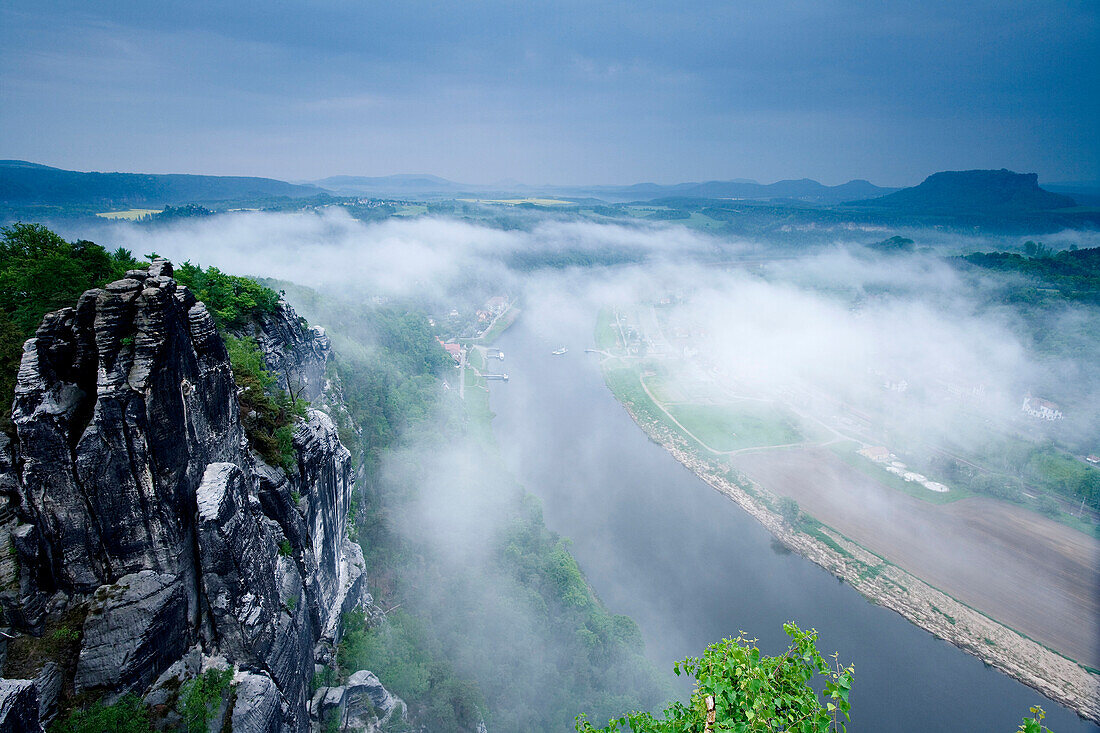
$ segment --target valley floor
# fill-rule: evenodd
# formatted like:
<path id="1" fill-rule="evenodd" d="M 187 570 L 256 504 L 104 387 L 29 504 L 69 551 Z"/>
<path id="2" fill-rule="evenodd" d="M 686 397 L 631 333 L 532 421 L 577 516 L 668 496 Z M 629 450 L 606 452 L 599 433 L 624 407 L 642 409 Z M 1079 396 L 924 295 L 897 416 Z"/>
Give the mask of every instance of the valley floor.
<path id="1" fill-rule="evenodd" d="M 1097 622 L 1100 617 L 1100 541 L 1021 508 L 980 496 L 943 503 L 923 501 L 880 482 L 841 459 L 832 440 L 808 441 L 791 445 L 777 439 L 759 449 L 716 451 L 682 426 L 647 387 L 644 372 L 605 352 L 603 365 L 606 382 L 638 424 L 689 469 L 736 502 L 788 546 L 843 579 L 869 599 L 892 610 L 1091 719 L 1100 721 L 1100 639 Z M 780 514 L 780 497 L 794 498 L 807 515 L 793 525 Z"/>

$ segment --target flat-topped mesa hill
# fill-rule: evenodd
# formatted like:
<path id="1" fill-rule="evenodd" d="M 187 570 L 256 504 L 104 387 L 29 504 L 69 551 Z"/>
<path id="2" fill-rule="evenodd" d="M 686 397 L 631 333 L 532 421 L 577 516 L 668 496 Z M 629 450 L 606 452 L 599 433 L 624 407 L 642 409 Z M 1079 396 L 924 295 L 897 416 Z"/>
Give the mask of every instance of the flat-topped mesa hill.
<path id="1" fill-rule="evenodd" d="M 882 208 L 906 213 L 921 214 L 997 214 L 1060 209 L 1077 206 L 1076 202 L 1068 196 L 1048 191 L 1039 187 L 1037 173 L 1022 174 L 1002 169 L 996 170 L 946 171 L 933 174 L 918 185 L 877 198 L 850 202 L 854 206 Z"/>
<path id="2" fill-rule="evenodd" d="M 12 413 L 16 437 L 0 436 L 0 540 L 15 550 L 0 563 L 0 613 L 6 643 L 0 653 L 5 680 L 0 680 L 0 731 L 15 720 L 31 731 L 88 696 L 111 702 L 130 692 L 171 717 L 177 692 L 204 669 L 225 669 L 232 681 L 232 702 L 211 729 L 308 732 L 323 706 L 356 707 L 345 696 L 370 702 L 361 714 L 372 720 L 404 708 L 367 671 L 354 678 L 356 687 L 309 689 L 317 663 L 330 664 L 342 632 L 341 614 L 367 602 L 362 550 L 346 536 L 347 515 L 355 483 L 352 461 L 333 421 L 344 407 L 339 383 L 325 376 L 331 349 L 323 329 L 307 326 L 284 301 L 252 316 L 247 328 L 266 364 L 314 406 L 293 423 L 293 454 L 284 465 L 272 466 L 249 447 L 229 352 L 207 307 L 173 277 L 172 263 L 158 258 L 145 270 L 130 270 L 124 278 L 84 293 L 75 305 L 47 314 L 34 336 L 25 342 Z"/>

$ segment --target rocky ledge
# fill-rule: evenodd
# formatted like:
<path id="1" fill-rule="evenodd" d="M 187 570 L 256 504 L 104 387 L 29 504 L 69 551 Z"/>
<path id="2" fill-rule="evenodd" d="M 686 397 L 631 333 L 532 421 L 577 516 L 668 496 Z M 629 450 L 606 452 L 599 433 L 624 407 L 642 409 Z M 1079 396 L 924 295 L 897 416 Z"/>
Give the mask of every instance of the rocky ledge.
<path id="1" fill-rule="evenodd" d="M 330 413 L 344 410 L 338 385 L 326 376 L 330 347 L 322 329 L 306 327 L 284 301 L 274 313 L 259 316 L 251 329 L 271 371 L 316 406 L 295 427 L 296 471 L 268 466 L 250 450 L 240 419 L 236 386 L 225 346 L 206 307 L 172 278 L 172 263 L 156 259 L 148 269 L 84 294 L 76 305 L 50 314 L 24 346 L 13 411 L 17 439 L 0 439 L 0 539 L 13 549 L 0 564 L 4 672 L 27 680 L 0 680 L 0 728 L 12 720 L 33 730 L 56 715 L 58 699 L 84 693 L 110 701 L 135 692 L 172 722 L 172 697 L 184 681 L 209 668 L 233 669 L 232 703 L 219 713 L 237 731 L 309 731 L 314 665 L 330 663 L 339 638 L 341 613 L 367 601 L 362 553 L 346 536 L 347 513 L 354 486 L 351 456 L 340 441 Z M 342 717 L 370 725 L 375 708 L 388 717 L 405 709 L 371 677 L 320 696 L 313 708 L 332 698 Z"/>

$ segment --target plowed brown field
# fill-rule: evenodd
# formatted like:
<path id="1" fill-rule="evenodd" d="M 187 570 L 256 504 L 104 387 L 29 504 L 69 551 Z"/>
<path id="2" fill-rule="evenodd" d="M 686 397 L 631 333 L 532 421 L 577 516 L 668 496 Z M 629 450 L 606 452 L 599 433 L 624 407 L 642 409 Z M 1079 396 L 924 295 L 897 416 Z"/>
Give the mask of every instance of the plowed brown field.
<path id="1" fill-rule="evenodd" d="M 1100 541 L 1021 508 L 986 498 L 969 498 L 943 505 L 932 505 L 885 486 L 847 465 L 827 449 L 797 449 L 738 455 L 731 459 L 736 467 L 773 492 L 796 499 L 805 511 L 876 553 L 972 607 L 1085 665 L 1100 669 Z"/>

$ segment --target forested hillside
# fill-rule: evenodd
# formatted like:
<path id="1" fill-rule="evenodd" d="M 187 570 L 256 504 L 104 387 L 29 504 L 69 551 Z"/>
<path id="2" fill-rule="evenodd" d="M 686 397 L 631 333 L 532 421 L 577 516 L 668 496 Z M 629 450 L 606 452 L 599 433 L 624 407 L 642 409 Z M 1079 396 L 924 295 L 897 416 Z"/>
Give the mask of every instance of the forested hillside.
<path id="1" fill-rule="evenodd" d="M 322 193 L 321 189 L 265 178 L 229 176 L 87 172 L 72 171 L 21 161 L 0 161 L 0 203 L 12 205 L 47 204 L 53 206 L 94 205 L 108 207 L 132 207 L 153 206 L 159 208 L 170 204 L 207 203 L 220 201 L 278 197 L 301 198 Z"/>

